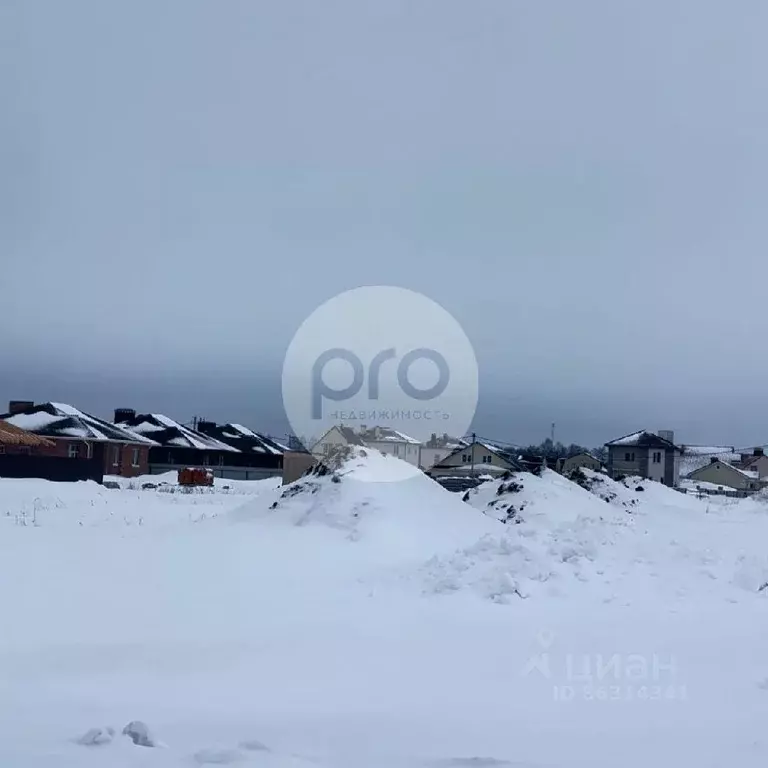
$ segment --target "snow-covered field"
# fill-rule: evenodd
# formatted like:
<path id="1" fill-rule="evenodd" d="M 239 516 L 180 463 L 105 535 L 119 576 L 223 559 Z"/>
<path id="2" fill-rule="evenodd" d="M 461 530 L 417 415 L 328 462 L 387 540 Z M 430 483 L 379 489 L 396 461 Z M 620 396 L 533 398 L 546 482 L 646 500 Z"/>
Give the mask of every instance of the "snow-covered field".
<path id="1" fill-rule="evenodd" d="M 551 472 L 488 482 L 462 500 L 423 476 L 392 483 L 397 459 L 359 455 L 334 475 L 314 476 L 284 488 L 269 480 L 189 494 L 121 482 L 122 488 L 0 479 L 0 669 L 0 765 L 12 768 L 232 765 L 364 768 L 547 766 L 632 768 L 642 766 L 765 766 L 768 743 L 762 727 L 768 714 L 767 600 L 768 504 L 759 500 L 698 499 L 649 482 L 620 484 L 586 472 L 585 489 Z M 131 720 L 146 723 L 154 747 L 138 746 L 121 731 Z"/>

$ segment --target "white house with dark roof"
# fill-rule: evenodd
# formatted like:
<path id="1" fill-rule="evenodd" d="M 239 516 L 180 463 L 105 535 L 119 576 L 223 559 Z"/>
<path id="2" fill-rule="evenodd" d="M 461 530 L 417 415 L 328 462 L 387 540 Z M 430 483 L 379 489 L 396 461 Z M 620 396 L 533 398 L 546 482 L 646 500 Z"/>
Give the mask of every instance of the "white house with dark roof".
<path id="1" fill-rule="evenodd" d="M 644 430 L 640 430 L 604 444 L 608 451 L 607 470 L 609 475 L 614 478 L 637 476 L 662 483 L 674 487 L 679 485 L 681 449 L 674 444 L 672 431 L 661 431 L 657 434 Z"/>

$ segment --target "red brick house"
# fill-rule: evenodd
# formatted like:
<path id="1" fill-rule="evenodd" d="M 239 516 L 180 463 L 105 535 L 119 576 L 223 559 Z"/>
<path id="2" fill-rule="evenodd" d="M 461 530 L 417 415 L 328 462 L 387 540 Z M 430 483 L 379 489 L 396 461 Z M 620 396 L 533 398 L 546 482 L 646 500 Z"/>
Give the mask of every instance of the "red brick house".
<path id="1" fill-rule="evenodd" d="M 104 474 L 132 477 L 149 473 L 149 449 L 156 444 L 148 438 L 85 413 L 67 404 L 51 402 L 37 405 L 29 401 L 11 401 L 8 413 L 0 415 L 0 421 L 50 441 L 53 445 L 46 448 L 47 455 L 74 458 L 99 458 L 103 464 Z"/>

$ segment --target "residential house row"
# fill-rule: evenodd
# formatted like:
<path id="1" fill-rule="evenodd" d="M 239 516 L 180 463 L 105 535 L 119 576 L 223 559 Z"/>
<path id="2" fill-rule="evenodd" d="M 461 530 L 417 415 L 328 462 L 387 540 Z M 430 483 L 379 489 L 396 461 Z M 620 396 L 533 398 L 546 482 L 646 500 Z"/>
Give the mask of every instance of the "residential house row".
<path id="1" fill-rule="evenodd" d="M 235 423 L 220 425 L 212 421 L 199 421 L 194 430 L 163 414 L 153 413 L 140 414 L 129 408 L 117 408 L 111 422 L 86 413 L 71 405 L 57 402 L 39 403 L 15 400 L 10 402 L 8 412 L 0 415 L 0 475 L 43 477 L 65 480 L 93 479 L 101 481 L 104 475 L 130 477 L 174 471 L 185 466 L 209 467 L 216 477 L 249 480 L 282 475 L 286 456 L 290 457 L 298 452 L 267 436 Z"/>

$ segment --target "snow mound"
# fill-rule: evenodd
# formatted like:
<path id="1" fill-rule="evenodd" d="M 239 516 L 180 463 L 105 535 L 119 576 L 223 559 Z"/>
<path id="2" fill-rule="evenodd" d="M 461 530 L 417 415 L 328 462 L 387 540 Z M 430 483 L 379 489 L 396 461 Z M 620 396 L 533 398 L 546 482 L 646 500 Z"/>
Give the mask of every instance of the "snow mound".
<path id="1" fill-rule="evenodd" d="M 473 543 L 486 534 L 500 532 L 499 524 L 464 504 L 458 496 L 449 492 L 422 473 L 414 476 L 413 467 L 394 457 L 372 450 L 355 447 L 316 467 L 307 475 L 275 492 L 273 502 L 265 509 L 263 497 L 244 505 L 230 514 L 230 519 L 238 522 L 267 523 L 283 528 L 329 529 L 342 535 L 342 540 L 362 543 L 372 561 L 394 564 L 404 560 L 429 557 L 440 551 L 448 551 Z"/>
<path id="2" fill-rule="evenodd" d="M 664 597 L 680 600 L 697 593 L 733 595 L 746 591 L 755 594 L 768 582 L 768 559 L 761 551 L 744 552 L 743 524 L 755 525 L 754 518 L 761 518 L 768 507 L 748 499 L 739 505 L 707 503 L 664 486 L 633 477 L 620 483 L 585 469 L 579 484 L 547 469 L 538 476 L 525 472 L 511 473 L 499 480 L 485 483 L 462 496 L 467 504 L 506 524 L 503 535 L 487 536 L 446 556 L 434 556 L 425 566 L 423 576 L 432 591 L 442 594 L 468 589 L 496 602 L 508 602 L 535 596 L 565 596 L 578 592 L 602 601 L 652 600 Z"/>

